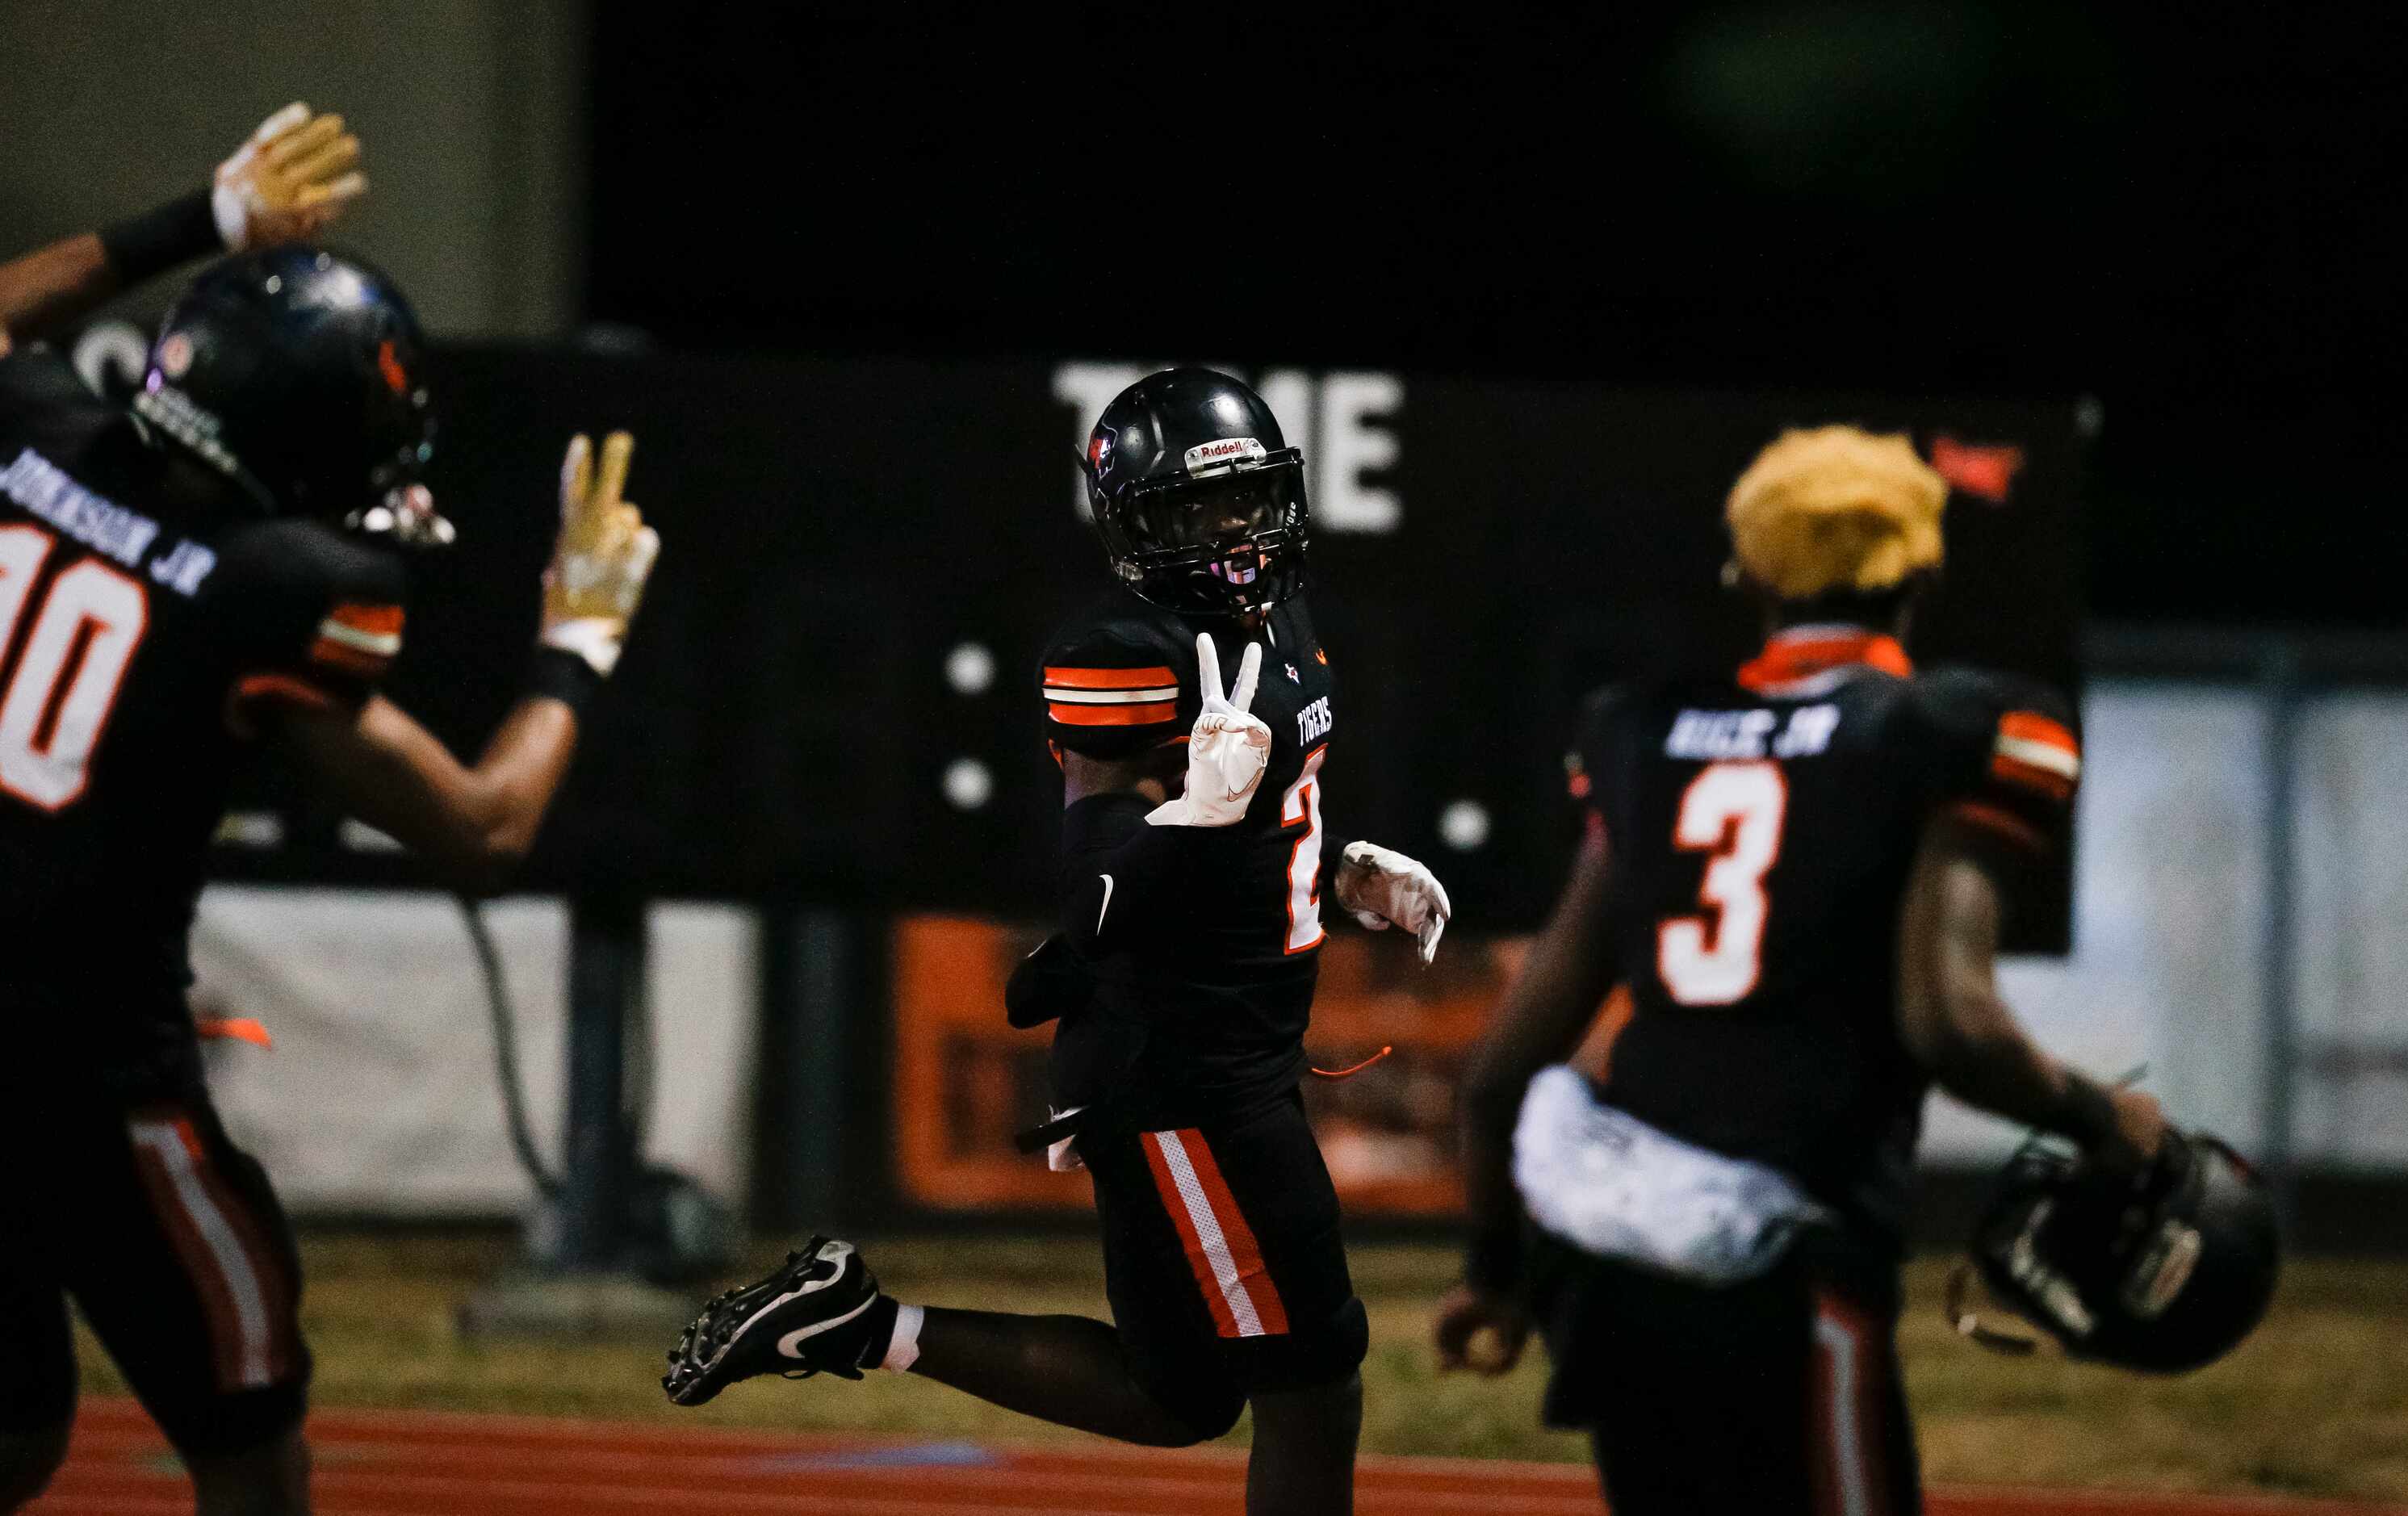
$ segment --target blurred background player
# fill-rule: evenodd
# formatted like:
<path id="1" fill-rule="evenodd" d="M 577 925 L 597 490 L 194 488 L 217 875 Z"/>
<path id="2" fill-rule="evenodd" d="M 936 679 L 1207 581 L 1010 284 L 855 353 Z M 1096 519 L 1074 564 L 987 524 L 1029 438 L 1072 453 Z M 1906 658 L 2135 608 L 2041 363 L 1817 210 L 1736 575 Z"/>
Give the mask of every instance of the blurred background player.
<path id="1" fill-rule="evenodd" d="M 0 1076 L 0 1141 L 12 1155 L 0 1193 L 18 1230 L 0 1259 L 0 1509 L 36 1495 L 64 1453 L 78 1387 L 66 1309 L 71 1296 L 191 1471 L 202 1513 L 306 1511 L 308 1459 L 301 1431 L 310 1359 L 299 1334 L 297 1255 L 265 1171 L 227 1139 L 204 1085 L 186 992 L 188 928 L 231 772 L 255 742 L 276 745 L 337 804 L 424 855 L 462 887 L 489 888 L 529 847 L 576 745 L 580 708 L 611 669 L 658 545 L 621 493 L 632 442 L 613 435 L 595 467 L 580 436 L 563 473 L 563 521 L 526 690 L 475 765 L 466 765 L 376 690 L 403 640 L 404 573 L 395 548 L 451 538 L 421 479 L 432 429 L 416 323 L 402 294 L 373 269 L 287 239 L 317 229 L 360 189 L 357 141 L 298 105 L 271 118 L 204 193 L 98 234 L 74 238 L 0 269 L 0 309 L 20 339 L 38 336 L 121 288 L 221 245 L 236 253 L 201 273 L 165 320 L 134 414 L 102 402 L 49 350 L 24 345 L 0 361 L 0 997 L 13 1047 Z"/>
<path id="2" fill-rule="evenodd" d="M 900 1306 L 883 1295 L 850 1244 L 818 1239 L 765 1283 L 722 1298 L 691 1327 L 663 1383 L 681 1405 L 704 1402 L 729 1381 L 761 1373 L 910 1369 L 1009 1409 L 1134 1443 L 1178 1446 L 1222 1436 L 1253 1406 L 1250 1512 L 1349 1510 L 1368 1327 L 1345 1265 L 1337 1198 L 1298 1094 L 1326 889 L 1368 927 L 1412 932 L 1427 964 L 1450 913 L 1445 893 L 1423 865 L 1370 843 L 1331 841 L 1317 778 L 1333 728 L 1332 676 L 1303 597 L 1309 529 L 1301 455 L 1252 389 L 1213 370 L 1182 367 L 1146 377 L 1105 408 L 1085 451 L 1094 522 L 1121 584 L 1055 633 L 1042 659 L 1048 737 L 1064 770 L 1061 931 L 1025 965 L 1009 998 L 1022 1025 L 1059 1017 L 1053 1078 L 1062 1117 L 1045 1130 L 1059 1164 L 1083 1164 L 1093 1176 L 1114 1323 Z"/>
<path id="3" fill-rule="evenodd" d="M 1910 1512 L 1920 1508 L 1919 1475 L 1893 1346 L 1906 1193 L 1926 1086 L 1934 1081 L 1971 1106 L 2071 1140 L 2110 1171 L 2141 1174 L 2167 1137 L 2154 1099 L 2090 1080 L 2027 1041 L 1994 984 L 2001 911 L 2019 865 L 2061 844 L 2081 765 L 2068 708 L 2054 691 L 1968 669 L 1916 673 L 1902 646 L 1915 600 L 1940 568 L 1946 485 L 1904 439 L 1836 426 L 1784 434 L 1753 463 L 1727 496 L 1733 577 L 1762 606 L 1767 643 L 1732 679 L 1609 689 L 1591 698 L 1571 768 L 1589 827 L 1559 904 L 1472 1059 L 1462 1106 L 1467 1177 L 1476 1228 L 1464 1283 L 1443 1302 L 1436 1330 L 1442 1364 L 1502 1373 L 1519 1353 L 1534 1312 L 1555 1363 L 1545 1419 L 1590 1434 L 1612 1508 L 1622 1516 L 1701 1510 Z M 1609 990 L 1626 984 L 1635 1004 L 1600 1087 L 1562 1067 Z M 1516 1179 L 1550 1239 L 1526 1259 Z M 1583 1173 L 1579 1159 L 1601 1143 L 1612 1158 Z"/>

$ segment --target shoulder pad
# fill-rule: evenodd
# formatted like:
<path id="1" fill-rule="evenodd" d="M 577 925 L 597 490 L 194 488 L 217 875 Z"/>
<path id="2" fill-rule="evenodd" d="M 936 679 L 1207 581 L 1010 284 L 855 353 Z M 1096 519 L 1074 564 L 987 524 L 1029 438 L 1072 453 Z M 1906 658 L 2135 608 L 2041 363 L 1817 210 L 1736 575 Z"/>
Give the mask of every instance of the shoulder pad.
<path id="1" fill-rule="evenodd" d="M 1193 638 L 1178 617 L 1117 592 L 1065 623 L 1048 642 L 1039 671 L 1039 694 L 1045 704 L 1047 737 L 1063 749 L 1096 757 L 1122 756 L 1161 744 L 1185 732 L 1197 704 Z"/>
<path id="2" fill-rule="evenodd" d="M 1917 706 L 1943 752 L 1943 796 L 1961 819 L 2042 851 L 2053 845 L 2066 826 L 2083 767 L 2077 719 L 2071 702 L 2046 683 L 2024 677 L 1967 668 L 1943 668 L 1915 679 Z"/>
<path id="3" fill-rule="evenodd" d="M 235 649 L 236 698 L 268 697 L 318 705 L 357 703 L 375 688 L 402 647 L 407 574 L 395 554 L 308 520 L 278 520 L 241 529 L 220 540 L 221 564 L 206 589 Z"/>

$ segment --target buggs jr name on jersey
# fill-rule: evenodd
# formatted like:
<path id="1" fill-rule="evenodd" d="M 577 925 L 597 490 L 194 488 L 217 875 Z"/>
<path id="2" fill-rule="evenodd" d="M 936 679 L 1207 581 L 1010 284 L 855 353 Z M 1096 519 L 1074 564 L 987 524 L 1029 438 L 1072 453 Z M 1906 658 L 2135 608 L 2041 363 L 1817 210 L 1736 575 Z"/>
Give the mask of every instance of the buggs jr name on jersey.
<path id="1" fill-rule="evenodd" d="M 1784 727 L 1779 711 L 1766 709 L 1718 711 L 1685 709 L 1679 712 L 1666 739 L 1664 754 L 1671 759 L 1708 762 L 1770 757 L 1783 758 L 1816 755 L 1826 751 L 1841 721 L 1837 705 L 1822 704 L 1794 709 Z"/>

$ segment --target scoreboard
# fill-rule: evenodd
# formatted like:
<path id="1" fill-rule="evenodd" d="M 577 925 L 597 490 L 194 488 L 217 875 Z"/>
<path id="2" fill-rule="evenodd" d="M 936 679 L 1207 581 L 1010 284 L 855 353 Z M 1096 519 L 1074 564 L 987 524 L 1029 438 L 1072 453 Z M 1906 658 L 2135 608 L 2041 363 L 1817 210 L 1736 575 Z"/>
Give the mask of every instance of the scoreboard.
<path id="1" fill-rule="evenodd" d="M 531 888 L 821 901 L 882 911 L 954 911 L 1017 920 L 1044 914 L 1060 789 L 1042 740 L 1035 663 L 1051 625 L 1110 581 L 1079 512 L 1074 448 L 1108 390 L 1153 365 L 600 354 L 472 347 L 438 356 L 436 493 L 461 540 L 417 564 L 407 645 L 391 693 L 464 752 L 473 752 L 517 690 L 552 528 L 558 456 L 569 433 L 625 426 L 638 438 L 628 492 L 665 539 L 652 591 L 532 866 Z M 1721 498 L 1739 470 L 1781 427 L 1843 421 L 1908 433 L 1955 479 L 1943 583 L 1914 628 L 1923 662 L 1969 661 L 2076 685 L 2078 431 L 2072 404 L 1756 393 L 1685 393 L 1237 366 L 1268 395 L 1313 469 L 1315 616 L 1339 679 L 1327 788 L 1336 826 L 1427 858 L 1448 881 L 1464 928 L 1527 930 L 1550 904 L 1577 831 L 1560 765 L 1580 694 L 1599 682 L 1650 672 L 1733 666 L 1753 649 L 1753 611 L 1722 586 Z M 224 877 L 387 884 L 411 871 L 267 775 L 243 797 L 216 854 Z M 2063 878 L 2046 909 L 2027 913 L 2028 947 L 2063 946 Z"/>

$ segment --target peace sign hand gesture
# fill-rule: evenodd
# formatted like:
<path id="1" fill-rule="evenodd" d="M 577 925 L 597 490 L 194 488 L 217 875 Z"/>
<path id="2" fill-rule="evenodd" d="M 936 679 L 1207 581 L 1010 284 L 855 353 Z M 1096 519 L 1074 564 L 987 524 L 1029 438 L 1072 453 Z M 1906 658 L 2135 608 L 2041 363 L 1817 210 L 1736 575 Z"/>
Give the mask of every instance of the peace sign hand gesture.
<path id="1" fill-rule="evenodd" d="M 1147 818 L 1150 824 L 1220 827 L 1241 821 L 1267 766 L 1273 741 L 1268 725 L 1248 712 L 1256 690 L 1262 653 L 1261 645 L 1250 642 L 1245 648 L 1235 686 L 1224 696 L 1217 651 L 1209 634 L 1199 634 L 1196 644 L 1202 708 L 1191 732 L 1184 794 L 1156 808 Z"/>
<path id="2" fill-rule="evenodd" d="M 634 446 L 632 436 L 622 430 L 605 438 L 597 478 L 589 437 L 580 434 L 571 440 L 563 463 L 561 480 L 561 526 L 552 560 L 544 576 L 543 644 L 581 656 L 595 672 L 606 677 L 612 671 L 659 549 L 658 535 L 643 522 L 639 510 L 621 498 Z"/>

